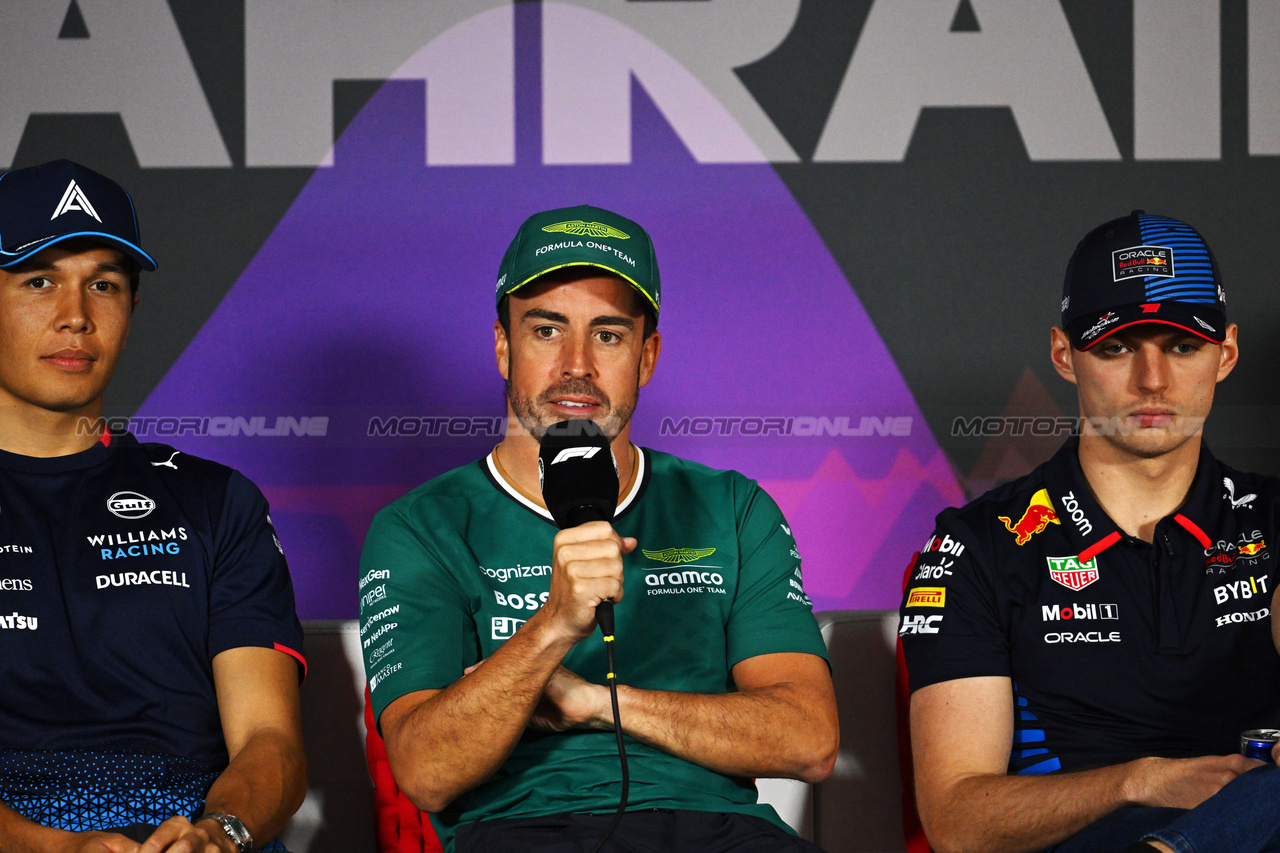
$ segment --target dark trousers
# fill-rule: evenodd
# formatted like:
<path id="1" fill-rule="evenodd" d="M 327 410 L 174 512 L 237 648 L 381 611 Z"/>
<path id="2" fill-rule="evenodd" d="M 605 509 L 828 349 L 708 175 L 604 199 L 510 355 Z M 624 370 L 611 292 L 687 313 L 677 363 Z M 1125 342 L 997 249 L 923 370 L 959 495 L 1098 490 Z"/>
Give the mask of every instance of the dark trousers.
<path id="1" fill-rule="evenodd" d="M 1094 853 L 1119 850 L 1149 834 L 1181 853 L 1275 853 L 1280 850 L 1280 768 L 1269 765 L 1256 768 L 1238 777 L 1193 810 L 1139 807 L 1122 809 L 1097 822 L 1053 849 L 1053 853 Z"/>
<path id="2" fill-rule="evenodd" d="M 823 853 L 816 845 L 792 835 L 765 820 L 744 815 L 672 810 L 646 810 L 626 813 L 600 853 L 766 853 Z M 456 853 L 591 853 L 613 819 L 611 815 L 565 814 L 545 817 L 485 821 L 459 826 L 455 839 Z"/>

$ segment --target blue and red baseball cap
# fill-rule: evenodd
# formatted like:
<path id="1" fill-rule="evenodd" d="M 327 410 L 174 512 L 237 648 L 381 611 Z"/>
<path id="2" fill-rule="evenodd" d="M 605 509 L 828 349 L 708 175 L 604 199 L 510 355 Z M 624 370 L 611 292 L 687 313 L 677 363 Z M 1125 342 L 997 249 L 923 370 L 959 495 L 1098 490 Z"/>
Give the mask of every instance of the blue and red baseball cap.
<path id="1" fill-rule="evenodd" d="M 36 166 L 7 172 L 0 176 L 0 269 L 15 265 L 56 244 L 73 239 L 88 239 L 119 249 L 148 271 L 157 269 L 156 261 L 142 249 L 136 215 L 131 197 L 124 189 L 111 179 L 69 160 L 58 160 Z"/>
<path id="2" fill-rule="evenodd" d="M 1191 226 L 1177 219 L 1136 211 L 1095 228 L 1079 243 L 1067 267 L 1062 298 L 1062 326 L 1076 349 L 1085 350 L 1119 329 L 1139 323 L 1161 323 L 1176 327 L 1214 343 L 1223 343 L 1226 329 L 1225 294 L 1216 260 L 1203 236 Z"/>

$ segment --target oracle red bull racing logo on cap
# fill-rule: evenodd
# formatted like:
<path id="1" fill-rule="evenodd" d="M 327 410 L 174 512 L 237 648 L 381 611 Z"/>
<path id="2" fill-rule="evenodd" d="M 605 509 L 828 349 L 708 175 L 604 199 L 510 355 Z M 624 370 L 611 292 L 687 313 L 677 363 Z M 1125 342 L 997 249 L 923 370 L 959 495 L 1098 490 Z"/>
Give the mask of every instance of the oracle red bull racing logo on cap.
<path id="1" fill-rule="evenodd" d="M 1114 281 L 1119 281 L 1136 276 L 1175 277 L 1173 251 L 1170 247 L 1150 246 L 1136 246 L 1112 252 Z"/>
<path id="2" fill-rule="evenodd" d="M 1040 489 L 1032 497 L 1029 505 L 1017 522 L 1012 522 L 1011 517 L 998 516 L 998 520 L 1003 522 L 1007 530 L 1015 535 L 1016 544 L 1020 546 L 1025 545 L 1033 535 L 1040 533 L 1050 524 L 1061 524 L 1046 489 Z"/>
<path id="3" fill-rule="evenodd" d="M 1046 557 L 1051 578 L 1058 583 L 1075 591 L 1079 591 L 1093 583 L 1099 579 L 1098 565 L 1096 556 L 1087 561 L 1082 562 L 1076 557 Z"/>

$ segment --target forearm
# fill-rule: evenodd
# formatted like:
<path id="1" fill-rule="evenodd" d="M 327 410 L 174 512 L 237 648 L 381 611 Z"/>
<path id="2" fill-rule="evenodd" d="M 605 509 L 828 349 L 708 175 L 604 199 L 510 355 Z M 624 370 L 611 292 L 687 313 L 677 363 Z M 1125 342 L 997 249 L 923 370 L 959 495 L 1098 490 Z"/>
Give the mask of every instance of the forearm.
<path id="1" fill-rule="evenodd" d="M 956 851 L 985 851 L 989 853 L 1015 853 L 1019 851 L 1042 850 L 1060 842 L 1121 807 L 1135 804 L 1130 788 L 1133 762 L 1080 772 L 1031 776 L 977 775 L 959 780 L 945 794 L 918 799 L 922 824 L 934 850 L 940 853 Z"/>
<path id="2" fill-rule="evenodd" d="M 271 729 L 255 732 L 211 787 L 206 798 L 205 811 L 226 813 L 237 817 L 247 826 L 257 845 L 263 844 L 280 832 L 289 818 L 300 806 L 306 794 L 306 768 L 302 745 L 289 733 Z"/>
<path id="3" fill-rule="evenodd" d="M 7 853 L 122 853 L 129 850 L 136 850 L 138 845 L 121 835 L 103 831 L 74 832 L 47 827 L 27 819 L 0 801 L 0 851 Z"/>
<path id="4" fill-rule="evenodd" d="M 550 676 L 575 643 L 554 632 L 536 614 L 476 669 L 402 714 L 394 702 L 382 716 L 382 728 L 391 767 L 399 787 L 421 810 L 438 812 L 462 793 L 474 787 L 494 773 L 508 757 L 523 734 Z"/>
<path id="5" fill-rule="evenodd" d="M 69 833 L 42 826 L 25 818 L 0 801 L 0 850 L 16 853 L 49 853 L 58 849 L 57 845 L 62 836 L 68 836 Z"/>
<path id="6" fill-rule="evenodd" d="M 1274 645 L 1279 652 L 1280 650 L 1280 620 L 1273 618 L 1271 622 L 1271 631 Z M 1273 594 L 1271 604 L 1271 613 L 1276 615 L 1278 606 L 1280 608 L 1280 586 L 1277 586 Z"/>
<path id="7" fill-rule="evenodd" d="M 784 683 L 751 690 L 715 695 L 643 690 L 623 685 L 619 687 L 619 711 L 624 731 L 635 739 L 696 764 L 729 776 L 794 778 L 813 783 L 825 779 L 833 769 L 840 739 L 833 704 L 815 690 Z M 604 712 L 611 721 L 611 710 Z"/>

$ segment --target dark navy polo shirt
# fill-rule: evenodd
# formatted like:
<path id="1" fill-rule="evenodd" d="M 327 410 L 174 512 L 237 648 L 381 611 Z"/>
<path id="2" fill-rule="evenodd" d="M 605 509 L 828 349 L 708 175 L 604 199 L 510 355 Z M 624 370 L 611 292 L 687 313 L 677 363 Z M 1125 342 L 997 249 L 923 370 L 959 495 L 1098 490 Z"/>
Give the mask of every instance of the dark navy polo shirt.
<path id="1" fill-rule="evenodd" d="M 918 557 L 902 602 L 900 628 L 912 690 L 947 680 L 979 676 L 1011 677 L 1016 711 L 1011 773 L 1042 773 L 1112 764 L 1143 756 L 1183 757 L 1237 752 L 1242 730 L 1280 726 L 1280 660 L 1271 638 L 1271 599 L 1276 582 L 1276 511 L 1280 480 L 1230 470 L 1203 447 L 1194 483 L 1182 508 L 1156 524 L 1153 544 L 1125 535 L 1098 506 L 1080 467 L 1074 438 L 1036 472 L 938 516 L 936 530 Z"/>
<path id="2" fill-rule="evenodd" d="M 248 646 L 272 647 L 297 658 L 302 673 L 302 637 L 286 562 L 272 528 L 265 499 L 250 481 L 230 468 L 120 433 L 74 455 L 38 459 L 0 451 L 0 659 L 4 688 L 0 693 L 0 798 L 21 811 L 22 802 L 48 799 L 60 784 L 74 791 L 89 786 L 135 792 L 124 799 L 174 789 L 196 803 L 227 761 L 212 674 L 212 658 L 226 649 Z M 48 802 L 33 807 L 47 821 Z"/>

